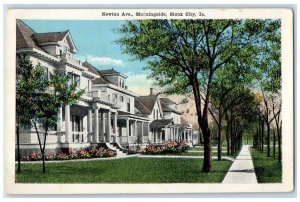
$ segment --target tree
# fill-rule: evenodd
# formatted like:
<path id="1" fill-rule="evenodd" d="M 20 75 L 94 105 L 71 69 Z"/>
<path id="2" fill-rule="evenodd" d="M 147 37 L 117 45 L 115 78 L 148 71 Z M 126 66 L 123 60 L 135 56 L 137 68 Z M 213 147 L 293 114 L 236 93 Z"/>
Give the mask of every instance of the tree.
<path id="1" fill-rule="evenodd" d="M 34 100 L 34 96 L 36 91 L 42 91 L 45 89 L 46 85 L 44 77 L 44 69 L 40 67 L 34 68 L 32 64 L 29 60 L 25 54 L 17 54 L 17 58 L 16 65 L 17 63 L 16 94 L 16 125 L 17 147 L 17 154 L 18 166 L 17 171 L 20 172 L 21 170 L 21 166 L 20 162 L 21 158 L 20 153 L 20 127 L 25 128 L 31 128 L 31 121 L 35 113 L 32 107 Z"/>
<path id="2" fill-rule="evenodd" d="M 198 123 L 201 129 L 204 140 L 204 158 L 202 171 L 208 172 L 212 169 L 211 150 L 211 132 L 208 123 L 208 109 L 210 100 L 212 85 L 215 73 L 219 69 L 224 68 L 232 59 L 245 51 L 250 55 L 257 54 L 251 49 L 260 43 L 266 33 L 275 31 L 269 27 L 269 20 L 140 20 L 138 21 L 129 21 L 118 30 L 123 36 L 117 41 L 124 47 L 123 52 L 131 54 L 136 59 L 148 61 L 148 65 L 145 69 L 150 70 L 150 77 L 157 81 L 157 85 L 165 87 L 168 92 L 173 92 L 180 94 L 193 93 L 198 119 Z M 203 89 L 203 104 L 201 101 L 201 95 L 200 88 Z"/>
<path id="3" fill-rule="evenodd" d="M 55 127 L 57 121 L 57 117 L 58 111 L 61 106 L 69 104 L 73 104 L 80 99 L 81 96 L 84 92 L 84 90 L 77 90 L 77 83 L 70 83 L 70 77 L 67 75 L 53 74 L 55 75 L 50 74 L 50 78 L 49 76 L 39 72 L 44 72 L 44 67 L 34 67 L 28 59 L 24 55 L 24 62 L 19 65 L 19 69 L 28 68 L 30 72 L 35 72 L 38 68 L 39 75 L 30 75 L 35 84 L 32 86 L 37 86 L 40 88 L 37 88 L 30 93 L 26 99 L 30 100 L 30 102 L 27 102 L 22 99 L 18 102 L 20 107 L 24 105 L 26 109 L 30 109 L 30 116 L 25 120 L 32 124 L 35 129 L 38 139 L 43 162 L 43 173 L 45 173 L 45 150 L 47 137 L 49 128 Z M 39 130 L 39 126 L 43 126 L 44 132 L 43 140 L 42 142 L 41 134 Z M 22 66 L 22 64 L 26 64 L 26 66 Z M 24 86 L 20 86 L 21 89 Z"/>
<path id="4" fill-rule="evenodd" d="M 265 37 L 265 42 L 261 43 L 260 49 L 261 54 L 257 61 L 260 68 L 261 74 L 259 75 L 260 81 L 261 92 L 263 99 L 262 112 L 262 116 L 266 124 L 267 128 L 267 156 L 270 157 L 270 141 L 271 123 L 275 120 L 276 123 L 278 123 L 278 118 L 276 121 L 276 118 L 280 117 L 281 107 L 281 36 L 280 29 L 276 29 L 273 34 L 267 34 Z M 280 27 L 280 21 L 272 21 L 270 25 L 274 28 Z M 278 103 L 274 104 L 275 99 Z M 277 97 L 278 99 L 274 98 Z"/>

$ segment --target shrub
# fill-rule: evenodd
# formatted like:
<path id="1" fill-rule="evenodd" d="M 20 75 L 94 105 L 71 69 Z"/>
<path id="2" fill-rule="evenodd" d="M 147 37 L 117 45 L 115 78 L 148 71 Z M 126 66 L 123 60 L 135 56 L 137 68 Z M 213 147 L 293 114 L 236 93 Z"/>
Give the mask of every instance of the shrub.
<path id="1" fill-rule="evenodd" d="M 57 154 L 53 153 L 48 154 L 47 153 L 45 157 L 46 161 L 57 160 L 79 159 L 99 158 L 113 157 L 117 154 L 113 150 L 107 149 L 100 147 L 102 148 L 91 147 L 93 148 L 83 149 L 82 149 L 78 151 L 73 151 L 72 153 L 68 154 L 67 154 L 63 152 Z M 22 156 L 22 160 L 25 161 L 38 161 L 42 160 L 42 156 L 43 155 L 34 153 L 29 156 Z"/>
<path id="2" fill-rule="evenodd" d="M 152 155 L 159 154 L 175 154 L 185 152 L 188 148 L 189 147 L 185 141 L 180 141 L 180 142 L 172 140 L 168 140 L 162 145 L 150 145 L 146 146 L 146 147 L 143 151 L 144 154 L 154 154 Z"/>

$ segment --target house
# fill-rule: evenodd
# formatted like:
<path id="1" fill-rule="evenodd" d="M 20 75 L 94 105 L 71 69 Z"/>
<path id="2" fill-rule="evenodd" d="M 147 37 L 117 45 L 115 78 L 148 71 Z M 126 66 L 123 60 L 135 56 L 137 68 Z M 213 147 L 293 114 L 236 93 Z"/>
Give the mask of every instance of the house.
<path id="1" fill-rule="evenodd" d="M 181 114 L 177 109 L 178 104 L 168 98 L 161 98 L 157 95 L 152 94 L 154 89 L 150 88 L 150 94 L 147 96 L 140 96 L 136 98 L 135 105 L 138 111 L 137 113 L 149 118 L 151 122 L 150 121 L 150 126 L 149 143 L 162 143 L 167 140 L 175 140 L 179 141 L 182 140 L 186 141 L 192 145 L 192 129 L 191 125 L 184 120 L 183 124 Z"/>
<path id="2" fill-rule="evenodd" d="M 58 72 L 58 73 L 71 76 L 71 82 L 77 82 L 78 88 L 85 89 L 87 93 L 82 96 L 79 102 L 71 106 L 69 105 L 61 108 L 58 117 L 58 121 L 56 129 L 49 131 L 49 136 L 47 142 L 47 151 L 56 152 L 63 150 L 69 151 L 70 148 L 78 149 L 86 147 L 90 145 L 90 138 L 92 135 L 92 127 L 91 118 L 93 99 L 88 93 L 91 88 L 91 81 L 98 78 L 99 76 L 82 65 L 81 61 L 74 59 L 73 56 L 77 51 L 71 35 L 69 31 L 45 33 L 37 33 L 20 20 L 17 20 L 16 25 L 16 53 L 26 53 L 34 66 L 38 65 L 44 67 L 47 74 Z M 37 136 L 35 135 L 33 130 L 22 131 L 20 138 L 21 148 L 21 152 L 26 153 L 38 152 L 39 150 Z M 111 106 L 111 102 L 105 101 L 104 105 Z M 41 132 L 44 129 L 40 128 Z"/>
<path id="3" fill-rule="evenodd" d="M 129 147 L 133 145 L 145 145 L 151 143 L 155 143 L 159 144 L 169 139 L 178 140 L 185 140 L 189 141 L 191 128 L 186 124 L 182 124 L 181 113 L 177 111 L 177 104 L 168 98 L 161 98 L 157 95 L 153 94 L 152 89 L 149 96 L 140 96 L 128 90 L 126 83 L 127 76 L 113 69 L 99 70 L 87 61 L 83 62 L 74 58 L 74 56 L 78 51 L 70 33 L 68 30 L 61 32 L 38 33 L 33 30 L 22 21 L 17 19 L 16 26 L 17 45 L 16 48 L 16 53 L 26 53 L 34 66 L 42 66 L 45 70 L 46 75 L 57 73 L 70 76 L 72 83 L 77 83 L 78 89 L 85 89 L 85 93 L 76 104 L 68 105 L 60 108 L 56 127 L 50 130 L 47 140 L 46 152 L 68 152 L 92 146 L 101 146 L 121 150 Z M 37 136 L 35 130 L 22 128 L 20 135 L 20 146 L 21 154 L 39 153 L 39 148 Z M 43 133 L 43 128 L 39 127 L 40 133 Z"/>
<path id="4" fill-rule="evenodd" d="M 101 99 L 101 97 L 106 96 L 108 101 L 114 105 L 115 109 L 113 113 L 114 119 L 112 122 L 113 128 L 112 130 L 108 129 L 104 126 L 110 126 L 106 124 L 104 118 L 111 116 L 109 111 L 113 111 L 111 109 L 99 108 L 100 118 L 100 124 L 98 124 L 100 133 L 100 142 L 118 142 L 121 146 L 126 147 L 133 144 L 140 144 L 148 142 L 149 126 L 149 118 L 140 115 L 135 113 L 135 107 L 134 105 L 135 99 L 138 95 L 128 90 L 126 85 L 126 78 L 128 77 L 113 69 L 103 70 L 98 70 L 91 64 L 86 61 L 82 64 L 87 67 L 99 75 L 99 78 L 92 81 L 92 88 L 90 93 L 94 95 L 95 98 Z"/>

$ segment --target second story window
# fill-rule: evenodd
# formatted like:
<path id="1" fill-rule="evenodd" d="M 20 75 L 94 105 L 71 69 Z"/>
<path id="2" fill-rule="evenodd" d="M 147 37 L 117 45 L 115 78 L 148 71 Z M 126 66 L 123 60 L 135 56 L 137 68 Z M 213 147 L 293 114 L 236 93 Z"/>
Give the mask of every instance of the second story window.
<path id="1" fill-rule="evenodd" d="M 44 70 L 44 76 L 48 81 L 49 79 L 49 72 L 48 68 L 44 67 L 43 66 Z"/>
<path id="2" fill-rule="evenodd" d="M 113 94 L 113 102 L 117 102 L 117 94 Z"/>
<path id="3" fill-rule="evenodd" d="M 124 80 L 122 80 L 122 88 L 125 88 Z"/>
<path id="4" fill-rule="evenodd" d="M 127 102 L 127 112 L 130 112 L 130 99 L 128 97 Z"/>
<path id="5" fill-rule="evenodd" d="M 120 101 L 123 102 L 124 101 L 124 97 L 122 96 L 120 96 Z"/>
<path id="6" fill-rule="evenodd" d="M 69 74 L 70 78 L 70 82 L 71 84 L 75 84 L 76 82 L 78 89 L 80 86 L 80 76 L 75 74 Z"/>

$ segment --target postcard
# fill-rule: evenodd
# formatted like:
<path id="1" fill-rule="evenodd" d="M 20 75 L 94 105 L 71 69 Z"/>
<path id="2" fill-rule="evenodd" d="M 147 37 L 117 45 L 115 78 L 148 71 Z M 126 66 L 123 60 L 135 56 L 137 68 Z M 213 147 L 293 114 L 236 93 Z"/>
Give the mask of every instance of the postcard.
<path id="1" fill-rule="evenodd" d="M 293 10 L 264 8 L 248 9 L 202 9 L 186 8 L 182 9 L 8 9 L 5 18 L 5 70 L 4 107 L 5 133 L 4 142 L 5 188 L 7 194 L 50 194 L 195 193 L 290 192 L 294 190 L 294 153 L 293 52 Z"/>

